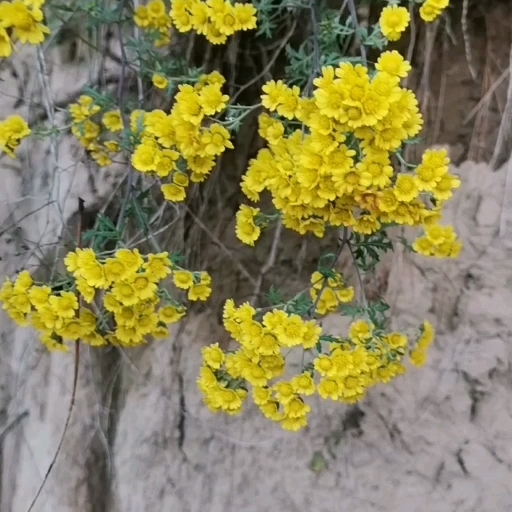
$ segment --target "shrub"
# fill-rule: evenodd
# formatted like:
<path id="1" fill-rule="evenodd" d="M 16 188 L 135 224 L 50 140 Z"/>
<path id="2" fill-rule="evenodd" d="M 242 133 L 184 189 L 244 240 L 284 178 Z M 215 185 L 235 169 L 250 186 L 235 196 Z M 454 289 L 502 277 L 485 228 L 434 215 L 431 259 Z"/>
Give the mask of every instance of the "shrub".
<path id="1" fill-rule="evenodd" d="M 412 66 L 396 49 L 386 50 L 387 44 L 401 39 L 417 6 L 422 20 L 431 24 L 448 6 L 448 0 L 390 1 L 382 10 L 378 24 L 368 27 L 357 24 L 355 0 L 348 1 L 349 16 L 315 2 L 262 0 L 233 3 L 227 0 L 152 0 L 142 6 L 118 1 L 114 6 L 51 4 L 52 11 L 80 11 L 92 23 L 130 28 L 134 36 L 125 41 L 120 30 L 122 56 L 119 95 L 89 87 L 69 108 L 70 130 L 98 167 L 105 168 L 130 155 L 126 191 L 120 194 L 116 219 L 101 214 L 92 230 L 79 226 L 74 249 L 64 257 L 65 272 L 39 283 L 26 271 L 6 280 L 0 292 L 3 308 L 17 324 L 39 330 L 41 342 L 50 350 L 67 351 L 70 344 L 135 346 L 169 335 L 168 326 L 185 316 L 191 301 L 207 301 L 214 285 L 207 271 L 187 269 L 185 259 L 160 247 L 151 233 L 151 218 L 165 201 L 179 208 L 187 201 L 189 187 L 205 183 L 225 151 L 235 149 L 231 138 L 248 114 L 259 109 L 259 134 L 266 144 L 250 162 L 241 179 L 241 191 L 253 205 L 242 204 L 236 216 L 236 235 L 243 244 L 254 246 L 264 231 L 275 226 L 275 243 L 284 227 L 303 237 L 310 234 L 320 238 L 333 231 L 339 233 L 337 246 L 322 256 L 309 284 L 297 295 L 285 299 L 272 287 L 267 307 L 247 302 L 237 306 L 231 298 L 224 305 L 223 322 L 237 349 L 224 351 L 217 343 L 204 348 L 198 384 L 210 411 L 238 415 L 249 395 L 265 417 L 294 432 L 304 427 L 311 410 L 308 400 L 311 395 L 351 405 L 363 398 L 370 387 L 388 382 L 406 371 L 406 357 L 416 366 L 424 365 L 435 331 L 427 320 L 410 333 L 389 330 L 388 306 L 382 298 L 370 303 L 365 297 L 361 274 L 375 268 L 382 254 L 402 242 L 407 249 L 428 257 L 457 258 L 462 246 L 451 226 L 441 225 L 442 207 L 461 182 L 450 171 L 446 150 L 426 150 L 419 164 L 407 161 L 406 147 L 417 142 L 423 123 L 415 93 L 402 85 Z M 225 45 L 242 32 L 251 32 L 262 38 L 279 34 L 279 20 L 308 14 L 310 33 L 299 47 L 288 45 L 285 75 L 262 86 L 260 102 L 242 106 L 227 94 L 226 80 L 218 70 L 206 73 L 172 54 L 172 41 L 191 31 L 210 45 Z M 0 58 L 15 58 L 14 48 L 19 45 L 36 45 L 40 54 L 50 31 L 45 21 L 45 0 L 16 0 L 0 2 Z M 0 150 L 13 159 L 24 137 L 48 133 L 14 114 L 0 122 Z M 353 318 L 347 334 L 326 333 L 318 321 L 327 314 L 343 314 Z M 358 294 L 335 267 L 343 251 L 349 252 L 358 281 Z M 173 104 L 168 110 L 148 107 L 143 90 L 149 85 Z M 393 240 L 391 229 L 405 225 L 418 230 L 418 238 L 410 245 L 405 239 Z M 128 234 L 130 224 L 146 234 L 153 251 L 142 251 Z M 302 351 L 302 366 L 294 376 L 287 373 L 286 359 L 291 351 Z M 122 87 L 127 68 L 137 75 L 137 99 Z M 360 45 L 360 57 L 349 56 L 344 48 L 356 39 Z M 263 194 L 271 199 L 271 210 L 258 203 Z M 378 57 L 371 62 L 369 52 Z"/>

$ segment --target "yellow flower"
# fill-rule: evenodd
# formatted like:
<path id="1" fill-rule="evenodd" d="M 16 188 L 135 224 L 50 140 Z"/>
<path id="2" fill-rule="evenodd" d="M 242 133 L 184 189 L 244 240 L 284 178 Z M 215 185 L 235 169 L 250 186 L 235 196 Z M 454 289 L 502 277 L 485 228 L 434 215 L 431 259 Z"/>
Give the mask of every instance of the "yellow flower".
<path id="1" fill-rule="evenodd" d="M 86 280 L 80 277 L 76 279 L 76 286 L 78 292 L 85 302 L 90 303 L 93 301 L 96 293 L 96 291 L 94 287 L 88 285 Z"/>
<path id="2" fill-rule="evenodd" d="M 415 177 L 407 174 L 400 174 L 397 178 L 395 185 L 394 192 L 397 199 L 405 203 L 409 203 L 418 197 L 419 193 L 417 182 Z"/>
<path id="3" fill-rule="evenodd" d="M 124 265 L 128 272 L 133 273 L 137 272 L 143 265 L 144 261 L 138 249 L 131 250 L 124 248 L 116 251 L 114 256 Z"/>
<path id="4" fill-rule="evenodd" d="M 292 120 L 299 105 L 300 90 L 298 86 L 294 86 L 290 88 L 288 87 L 283 88 L 279 103 L 276 109 L 278 114 L 286 118 Z"/>
<path id="5" fill-rule="evenodd" d="M 135 109 L 130 115 L 130 128 L 133 132 L 138 133 L 140 132 L 140 127 L 144 125 L 145 120 L 146 116 L 147 115 L 145 111 L 140 109 Z"/>
<path id="6" fill-rule="evenodd" d="M 178 322 L 186 313 L 186 309 L 182 307 L 179 308 L 175 306 L 169 305 L 171 306 L 166 306 L 160 309 L 158 313 L 159 315 L 159 319 L 166 324 L 172 324 Z"/>
<path id="7" fill-rule="evenodd" d="M 193 28 L 197 33 L 202 35 L 206 35 L 208 30 L 208 26 L 210 21 L 210 12 L 208 7 L 205 2 L 193 2 L 189 10 L 190 12 L 190 22 Z"/>
<path id="8" fill-rule="evenodd" d="M 120 311 L 123 307 L 121 303 L 114 297 L 113 293 L 108 292 L 110 293 L 106 293 L 103 299 L 103 305 L 107 311 L 114 313 Z"/>
<path id="9" fill-rule="evenodd" d="M 51 295 L 48 302 L 58 316 L 64 318 L 72 318 L 75 316 L 75 312 L 78 308 L 78 300 L 75 294 L 71 292 L 61 292 L 59 296 Z"/>
<path id="10" fill-rule="evenodd" d="M 219 347 L 218 343 L 216 343 L 202 349 L 202 355 L 204 363 L 213 369 L 220 369 L 225 359 L 225 355 L 223 351 Z"/>
<path id="11" fill-rule="evenodd" d="M 112 294 L 115 299 L 121 304 L 127 306 L 135 305 L 135 304 L 140 301 L 132 284 L 125 282 L 118 282 L 113 285 L 112 290 Z"/>
<path id="12" fill-rule="evenodd" d="M 256 18 L 257 10 L 253 5 L 249 3 L 243 3 L 235 2 L 233 10 L 236 21 L 236 25 L 238 29 L 243 31 L 248 30 L 255 29 L 257 25 L 257 16 Z"/>
<path id="13" fill-rule="evenodd" d="M 47 286 L 33 286 L 28 292 L 28 296 L 31 303 L 34 308 L 39 309 L 44 306 L 48 304 L 48 300 L 51 294 L 51 288 Z"/>
<path id="14" fill-rule="evenodd" d="M 28 43 L 33 45 L 37 45 L 43 42 L 46 35 L 50 33 L 48 27 L 41 23 L 43 19 L 43 13 L 41 9 L 34 6 L 30 9 L 23 0 L 14 0 L 11 2 L 0 2 L 0 25 L 4 28 L 13 28 L 13 39 L 18 40 L 22 43 Z"/>
<path id="15" fill-rule="evenodd" d="M 201 138 L 201 143 L 204 148 L 205 155 L 217 156 L 223 153 L 226 148 L 233 149 L 233 145 L 229 138 L 229 133 L 227 129 L 218 124 L 215 123 L 210 126 L 210 129 L 203 132 Z"/>
<path id="16" fill-rule="evenodd" d="M 253 400 L 255 404 L 260 406 L 266 404 L 271 400 L 272 394 L 271 389 L 264 387 L 260 387 L 254 386 L 252 392 Z"/>
<path id="17" fill-rule="evenodd" d="M 149 20 L 147 7 L 145 6 L 137 6 L 134 12 L 134 20 L 136 25 L 142 28 L 150 27 L 149 26 L 150 22 Z"/>
<path id="18" fill-rule="evenodd" d="M 287 415 L 280 420 L 280 424 L 283 429 L 288 431 L 295 432 L 307 426 L 307 420 L 306 416 L 294 417 Z"/>
<path id="19" fill-rule="evenodd" d="M 134 327 L 137 320 L 135 308 L 126 306 L 122 306 L 114 313 L 115 319 L 118 325 L 130 326 Z"/>
<path id="20" fill-rule="evenodd" d="M 423 20 L 429 23 L 435 21 L 439 17 L 443 10 L 447 8 L 449 4 L 449 0 L 426 0 L 420 8 L 420 15 Z"/>
<path id="21" fill-rule="evenodd" d="M 261 334 L 247 341 L 247 344 L 254 348 L 257 353 L 261 355 L 278 355 L 280 352 L 280 348 L 278 344 L 275 336 L 269 332 L 266 332 L 261 329 L 261 324 L 254 322 L 259 328 L 261 332 Z M 245 324 L 243 328 L 245 331 Z"/>
<path id="22" fill-rule="evenodd" d="M 407 77 L 412 68 L 410 64 L 400 53 L 395 50 L 391 51 L 382 52 L 374 68 L 380 71 L 385 72 L 391 75 L 403 78 Z"/>
<path id="23" fill-rule="evenodd" d="M 105 167 L 112 164 L 112 160 L 111 159 L 107 153 L 103 151 L 91 151 L 90 155 L 94 161 L 98 164 L 99 167 Z"/>
<path id="24" fill-rule="evenodd" d="M 451 240 L 453 231 L 451 230 L 451 226 L 443 227 L 444 226 L 433 224 L 435 225 L 430 225 L 425 229 L 425 233 L 426 237 L 432 244 L 436 245 L 440 245 L 447 240 Z"/>
<path id="25" fill-rule="evenodd" d="M 305 417 L 311 410 L 310 406 L 304 402 L 302 398 L 295 395 L 288 403 L 284 404 L 283 408 L 287 418 L 283 420 L 282 423 L 289 419 L 297 419 Z"/>
<path id="26" fill-rule="evenodd" d="M 405 31 L 409 24 L 410 20 L 410 15 L 407 8 L 394 5 L 389 5 L 382 10 L 379 22 L 384 37 L 391 41 L 395 41 L 399 39 L 403 31 Z"/>
<path id="27" fill-rule="evenodd" d="M 187 290 L 194 285 L 194 278 L 193 273 L 186 270 L 178 270 L 173 273 L 173 281 L 176 286 L 181 289 Z"/>
<path id="28" fill-rule="evenodd" d="M 25 292 L 29 290 L 32 286 L 34 282 L 29 272 L 24 269 L 18 276 L 14 284 L 14 292 Z"/>
<path id="29" fill-rule="evenodd" d="M 163 279 L 171 273 L 171 268 L 172 264 L 168 256 L 167 252 L 155 254 L 148 254 L 148 261 L 142 265 L 147 273 L 149 279 L 155 281 L 159 281 Z"/>
<path id="30" fill-rule="evenodd" d="M 275 378 L 279 377 L 284 373 L 285 369 L 285 361 L 284 357 L 280 354 L 276 354 L 269 356 L 260 356 L 260 365 L 262 366 L 269 376 L 269 378 Z"/>
<path id="31" fill-rule="evenodd" d="M 50 334 L 43 334 L 40 339 L 41 343 L 50 351 L 61 352 L 69 352 L 69 347 L 63 343 L 62 339 L 58 338 L 57 340 L 54 336 Z"/>
<path id="32" fill-rule="evenodd" d="M 74 252 L 70 250 L 64 259 L 64 263 L 68 272 L 76 277 L 80 272 L 80 267 L 87 263 L 91 263 L 96 261 L 96 255 L 93 250 L 89 249 L 81 250 L 83 249 L 78 249 Z"/>
<path id="33" fill-rule="evenodd" d="M 332 377 L 328 377 L 321 380 L 317 387 L 317 390 L 320 396 L 325 399 L 337 400 L 341 395 L 342 392 L 339 379 Z"/>
<path id="34" fill-rule="evenodd" d="M 104 346 L 108 344 L 107 340 L 99 333 L 97 332 L 91 332 L 93 333 L 83 335 L 81 339 L 84 343 L 89 345 L 93 347 Z"/>
<path id="35" fill-rule="evenodd" d="M 96 315 L 89 310 L 84 308 L 80 309 L 79 320 L 82 330 L 82 335 L 90 335 L 96 328 L 97 319 Z"/>
<path id="36" fill-rule="evenodd" d="M 247 206 L 248 205 L 241 205 L 239 210 L 236 215 L 236 235 L 239 240 L 247 245 L 254 246 L 255 241 L 258 239 L 261 233 L 261 229 L 255 222 L 256 217 L 260 213 L 260 209 Z"/>
<path id="37" fill-rule="evenodd" d="M 190 14 L 185 7 L 185 3 L 181 3 L 173 0 L 169 14 L 175 26 L 179 32 L 189 32 L 192 28 L 192 18 Z"/>
<path id="38" fill-rule="evenodd" d="M 197 383 L 200 390 L 204 393 L 209 391 L 209 390 L 217 388 L 218 384 L 216 379 L 215 374 L 209 367 L 203 365 L 200 370 L 199 378 L 197 379 Z"/>
<path id="39" fill-rule="evenodd" d="M 128 270 L 121 260 L 117 258 L 108 258 L 104 264 L 104 270 L 106 279 L 110 283 L 115 282 L 121 280 L 128 274 Z"/>
<path id="40" fill-rule="evenodd" d="M 186 197 L 186 189 L 183 187 L 173 183 L 171 184 L 165 184 L 161 186 L 161 190 L 165 199 L 171 202 L 179 202 L 183 201 Z"/>
<path id="41" fill-rule="evenodd" d="M 459 178 L 446 172 L 437 183 L 433 193 L 436 199 L 440 201 L 445 201 L 451 198 L 453 194 L 452 191 L 460 187 L 461 183 Z"/>
<path id="42" fill-rule="evenodd" d="M 302 373 L 292 378 L 291 383 L 295 392 L 295 393 L 304 395 L 308 396 L 314 394 L 315 390 L 315 384 L 313 379 L 309 373 Z"/>
<path id="43" fill-rule="evenodd" d="M 295 393 L 294 386 L 289 382 L 282 381 L 274 385 L 272 389 L 275 393 L 276 398 L 280 404 L 286 404 L 290 402 L 296 395 Z"/>
<path id="44" fill-rule="evenodd" d="M 261 137 L 266 140 L 271 144 L 277 144 L 284 135 L 284 124 L 278 120 L 271 117 L 267 113 L 263 113 L 258 117 L 259 125 L 259 130 L 258 132 Z"/>
<path id="45" fill-rule="evenodd" d="M 166 11 L 165 4 L 163 0 L 150 0 L 147 5 L 147 12 L 149 18 L 158 19 L 166 16 Z"/>
<path id="46" fill-rule="evenodd" d="M 169 44 L 171 42 L 171 38 L 169 33 L 167 32 L 165 28 L 160 28 L 160 33 L 158 34 L 154 44 L 156 48 L 160 48 L 165 46 Z M 164 23 L 166 26 L 171 24 L 170 20 L 171 19 L 166 17 Z"/>
<path id="47" fill-rule="evenodd" d="M 20 144 L 21 140 L 28 136 L 31 132 L 25 120 L 20 115 L 13 115 L 0 122 L 0 150 L 7 154 L 9 157 L 14 158 L 15 156 L 14 152 Z"/>
<path id="48" fill-rule="evenodd" d="M 72 117 L 75 122 L 80 122 L 84 121 L 101 110 L 100 106 L 94 104 L 94 99 L 90 96 L 86 95 L 81 95 L 79 98 L 77 103 L 70 105 L 69 110 Z"/>
<path id="49" fill-rule="evenodd" d="M 93 261 L 85 265 L 80 268 L 80 276 L 86 281 L 89 286 L 102 289 L 108 287 L 109 283 L 105 275 L 104 267 L 97 261 Z"/>
<path id="50" fill-rule="evenodd" d="M 353 228 L 354 232 L 365 234 L 371 234 L 377 231 L 380 227 L 380 223 L 377 218 L 372 215 L 366 214 L 367 215 L 362 215 L 358 218 L 354 224 Z"/>
<path id="51" fill-rule="evenodd" d="M 73 319 L 64 323 L 63 326 L 56 331 L 59 336 L 66 340 L 77 340 L 81 338 L 84 334 L 84 329 L 81 323 L 78 319 Z"/>
<path id="52" fill-rule="evenodd" d="M 322 328 L 313 320 L 305 322 L 305 330 L 302 337 L 302 345 L 305 350 L 310 349 L 315 347 L 320 340 L 320 337 L 322 333 Z"/>
<path id="53" fill-rule="evenodd" d="M 329 287 L 325 287 L 321 292 L 319 299 L 318 296 L 318 292 L 314 289 L 310 289 L 310 294 L 311 298 L 316 305 L 316 312 L 321 316 L 331 311 L 335 311 L 338 306 L 340 301 L 339 301 L 336 293 L 333 289 Z"/>
<path id="54" fill-rule="evenodd" d="M 228 101 L 229 101 L 229 96 L 222 93 L 221 89 L 222 85 L 221 83 L 215 83 L 213 84 L 209 84 L 203 87 L 200 91 L 198 101 L 205 114 L 205 115 L 212 116 L 216 113 L 225 109 Z"/>
<path id="55" fill-rule="evenodd" d="M 261 97 L 263 107 L 271 111 L 275 111 L 277 107 L 281 102 L 287 89 L 287 87 L 282 80 L 275 81 L 271 80 L 262 87 L 262 91 L 265 93 Z"/>
<path id="56" fill-rule="evenodd" d="M 230 389 L 220 388 L 214 392 L 214 401 L 222 410 L 229 411 L 237 411 L 241 408 L 245 395 L 242 390 L 234 390 Z"/>
<path id="57" fill-rule="evenodd" d="M 212 290 L 210 286 L 203 284 L 199 283 L 192 286 L 188 291 L 188 296 L 189 300 L 194 301 L 201 300 L 203 301 L 208 299 L 211 294 Z"/>
<path id="58" fill-rule="evenodd" d="M 424 237 L 420 237 L 415 240 L 412 245 L 413 250 L 417 253 L 426 256 L 432 256 L 434 253 L 434 245 L 428 238 Z"/>
<path id="59" fill-rule="evenodd" d="M 228 2 L 224 2 L 222 9 L 218 11 L 213 13 L 213 21 L 218 31 L 225 36 L 229 36 L 233 34 L 240 29 L 240 26 L 236 16 L 234 7 Z"/>
<path id="60" fill-rule="evenodd" d="M 324 355 L 319 355 L 314 361 L 314 368 L 320 375 L 325 376 L 331 376 L 335 374 L 336 370 L 335 364 L 331 357 Z"/>
<path id="61" fill-rule="evenodd" d="M 139 300 L 143 301 L 150 299 L 156 295 L 157 289 L 157 285 L 149 279 L 147 273 L 137 273 L 132 279 L 131 284 Z"/>
<path id="62" fill-rule="evenodd" d="M 154 74 L 152 78 L 152 82 L 155 87 L 159 89 L 165 89 L 167 88 L 169 83 L 168 79 L 164 76 L 159 74 Z"/>
<path id="63" fill-rule="evenodd" d="M 299 315 L 293 314 L 291 315 L 287 316 L 285 320 L 277 326 L 274 332 L 280 344 L 286 347 L 291 347 L 301 345 L 303 341 L 303 337 L 306 332 L 306 327 L 302 319 Z"/>
<path id="64" fill-rule="evenodd" d="M 6 29 L 0 26 L 0 58 L 5 58 L 9 57 L 12 53 L 12 43 Z"/>
<path id="65" fill-rule="evenodd" d="M 4 307 L 9 312 L 18 312 L 22 313 L 27 314 L 31 312 L 31 304 L 26 292 L 15 292 Z"/>
<path id="66" fill-rule="evenodd" d="M 123 128 L 123 124 L 120 112 L 119 110 L 110 111 L 105 113 L 102 118 L 102 122 L 106 128 L 112 132 L 120 132 Z"/>
<path id="67" fill-rule="evenodd" d="M 118 144 L 120 143 L 115 140 L 107 140 L 104 145 L 105 147 L 106 148 L 113 153 L 119 153 L 120 149 L 121 151 L 121 146 Z"/>
<path id="68" fill-rule="evenodd" d="M 363 375 L 359 374 L 360 375 L 349 375 L 344 378 L 341 383 L 341 398 L 344 400 L 354 398 L 356 402 L 363 396 L 366 390 L 365 388 L 366 380 Z"/>
<path id="69" fill-rule="evenodd" d="M 249 359 L 247 359 L 241 368 L 242 377 L 250 384 L 261 387 L 267 385 L 267 381 L 271 376 L 267 371 L 258 364 L 253 362 Z"/>
<path id="70" fill-rule="evenodd" d="M 435 332 L 433 327 L 429 321 L 425 321 L 422 326 L 422 333 L 420 337 L 417 342 L 418 349 L 423 350 L 427 350 L 434 341 Z"/>
<path id="71" fill-rule="evenodd" d="M 364 342 L 371 338 L 374 327 L 373 325 L 363 320 L 359 320 L 354 322 L 350 325 L 349 331 L 349 335 L 350 339 L 357 343 L 358 342 Z"/>
<path id="72" fill-rule="evenodd" d="M 136 147 L 131 159 L 132 164 L 137 171 L 143 172 L 154 171 L 156 167 L 158 159 L 158 149 L 151 145 L 142 143 Z"/>
<path id="73" fill-rule="evenodd" d="M 427 361 L 428 356 L 426 350 L 417 349 L 413 350 L 410 354 L 410 360 L 413 365 L 417 367 L 421 367 L 425 365 Z"/>
<path id="74" fill-rule="evenodd" d="M 393 332 L 386 335 L 385 340 L 389 347 L 395 350 L 404 349 L 407 347 L 408 340 L 406 336 L 397 332 Z"/>

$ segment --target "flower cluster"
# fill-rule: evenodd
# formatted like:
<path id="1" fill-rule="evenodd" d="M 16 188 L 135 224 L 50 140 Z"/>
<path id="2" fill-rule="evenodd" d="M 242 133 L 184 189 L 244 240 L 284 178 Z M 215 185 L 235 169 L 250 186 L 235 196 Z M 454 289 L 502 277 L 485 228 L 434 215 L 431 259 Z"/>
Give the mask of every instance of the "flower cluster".
<path id="1" fill-rule="evenodd" d="M 186 313 L 186 307 L 171 297 L 166 290 L 160 287 L 161 282 L 171 274 L 176 288 L 188 291 L 188 300 L 206 300 L 211 292 L 211 277 L 205 272 L 189 272 L 173 264 L 166 253 L 150 254 L 145 258 L 136 250 L 118 249 L 113 256 L 100 260 L 92 249 L 78 249 L 67 254 L 65 265 L 72 278 L 65 289 L 54 289 L 46 285 L 37 286 L 27 271 L 22 271 L 14 282 L 7 278 L 0 291 L 0 299 L 3 303 L 3 308 L 15 322 L 22 326 L 31 326 L 41 333 L 41 342 L 51 350 L 67 350 L 66 342 L 80 340 L 92 346 L 115 345 L 134 346 L 147 342 L 147 337 L 164 338 L 169 334 L 167 326 L 180 320 Z M 97 307 L 100 301 L 103 307 Z"/>
<path id="2" fill-rule="evenodd" d="M 425 232 L 424 236 L 417 238 L 412 245 L 414 251 L 425 256 L 441 258 L 457 258 L 461 252 L 462 244 L 451 226 L 432 225 L 425 227 Z"/>
<path id="3" fill-rule="evenodd" d="M 241 205 L 236 215 L 236 236 L 244 243 L 251 246 L 254 246 L 255 242 L 261 235 L 261 229 L 266 223 L 264 218 L 260 213 L 260 209 L 251 207 L 246 205 Z"/>
<path id="4" fill-rule="evenodd" d="M 449 5 L 450 0 L 425 0 L 420 9 L 420 15 L 422 19 L 426 22 L 432 22 L 436 20 Z"/>
<path id="5" fill-rule="evenodd" d="M 406 335 L 396 332 L 387 333 L 378 330 L 369 322 L 360 319 L 352 323 L 346 338 L 321 334 L 322 330 L 315 320 L 304 321 L 300 316 L 276 309 L 263 314 L 246 303 L 237 308 L 229 299 L 225 304 L 223 318 L 225 327 L 240 347 L 237 351 L 223 351 L 217 343 L 203 349 L 203 364 L 198 381 L 206 405 L 213 412 L 223 412 L 233 415 L 240 414 L 251 385 L 253 400 L 266 418 L 278 422 L 284 430 L 296 431 L 306 426 L 311 407 L 307 402 L 307 397 L 317 394 L 322 398 L 348 404 L 356 403 L 364 397 L 368 388 L 379 383 L 385 383 L 407 371 L 402 361 L 407 351 L 409 341 Z M 282 378 L 286 372 L 284 352 L 295 348 L 304 350 L 304 363 L 300 373 L 288 378 Z M 433 329 L 429 323 L 425 322 L 415 349 L 410 353 L 414 364 L 418 364 L 433 339 Z"/>
<path id="6" fill-rule="evenodd" d="M 155 87 L 159 89 L 165 89 L 167 88 L 169 84 L 169 80 L 165 76 L 161 74 L 155 73 L 152 77 L 152 82 Z"/>
<path id="7" fill-rule="evenodd" d="M 152 0 L 146 5 L 137 6 L 134 13 L 134 22 L 139 27 L 156 32 L 157 36 L 155 42 L 155 47 L 161 47 L 167 45 L 170 41 L 170 34 L 169 32 L 172 25 L 172 20 L 168 14 L 163 0 Z"/>
<path id="8" fill-rule="evenodd" d="M 88 304 L 94 300 L 97 290 L 110 290 L 105 296 L 105 300 L 116 299 L 121 305 L 128 306 L 136 304 L 140 301 L 153 300 L 158 294 L 158 288 L 157 283 L 164 279 L 171 274 L 176 287 L 188 291 L 188 300 L 206 300 L 211 292 L 211 277 L 205 272 L 190 272 L 179 267 L 170 260 L 167 253 L 149 254 L 146 262 L 138 250 L 120 249 L 116 251 L 113 257 L 107 258 L 103 261 L 99 261 L 95 252 L 91 249 L 79 249 L 69 253 L 64 261 L 68 272 L 73 275 L 78 291 Z"/>
<path id="9" fill-rule="evenodd" d="M 399 40 L 402 34 L 407 28 L 410 22 L 410 15 L 408 9 L 404 7 L 396 5 L 388 5 L 382 10 L 379 21 L 382 34 L 390 41 L 395 41 Z"/>
<path id="10" fill-rule="evenodd" d="M 155 44 L 158 47 L 167 44 L 170 40 L 169 30 L 173 25 L 180 32 L 185 33 L 193 30 L 197 33 L 205 36 L 208 41 L 213 44 L 225 44 L 228 37 L 237 32 L 255 29 L 257 24 L 256 10 L 251 3 L 238 3 L 233 4 L 227 0 L 173 0 L 168 14 L 163 0 L 152 0 L 145 6 L 137 6 L 134 15 L 134 20 L 137 26 L 149 30 L 156 31 L 157 37 Z"/>
<path id="11" fill-rule="evenodd" d="M 69 106 L 69 110 L 72 120 L 71 130 L 73 134 L 87 151 L 93 159 L 101 168 L 112 164 L 112 159 L 120 150 L 119 142 L 113 134 L 120 133 L 123 129 L 123 125 L 121 115 L 119 110 L 108 111 L 102 114 L 102 108 L 96 104 L 93 97 L 86 95 L 81 95 L 77 102 Z"/>
<path id="12" fill-rule="evenodd" d="M 183 201 L 186 197 L 186 190 L 189 184 L 189 177 L 191 182 L 201 182 L 205 180 L 215 165 L 217 157 L 223 153 L 226 148 L 233 148 L 228 130 L 220 124 L 208 120 L 208 116 L 213 116 L 225 110 L 229 97 L 221 92 L 225 79 L 217 72 L 202 76 L 196 85 L 180 85 L 171 112 L 168 114 L 161 110 L 154 110 L 150 112 L 133 112 L 137 119 L 136 125 L 141 126 L 138 136 L 140 140 L 132 155 L 132 164 L 137 171 L 155 176 L 169 181 L 160 187 L 166 200 L 174 202 Z"/>
<path id="13" fill-rule="evenodd" d="M 3 152 L 12 158 L 16 157 L 15 156 L 14 152 L 19 145 L 22 139 L 30 135 L 31 131 L 24 119 L 18 115 L 13 115 L 0 122 L 0 152 Z"/>
<path id="14" fill-rule="evenodd" d="M 44 40 L 46 35 L 50 33 L 48 27 L 43 24 L 44 15 L 42 10 L 45 0 L 19 0 L 5 1 L 0 1 L 0 58 L 4 58 L 8 57 L 12 54 L 13 44 L 18 41 L 23 44 L 40 45 Z"/>
<path id="15" fill-rule="evenodd" d="M 79 307 L 79 302 L 76 294 L 70 291 L 53 292 L 50 287 L 43 285 L 39 286 L 34 284 L 33 279 L 27 271 L 22 271 L 14 282 L 7 278 L 0 290 L 0 299 L 3 303 L 3 308 L 16 323 L 21 326 L 30 326 L 40 332 L 40 341 L 51 351 L 67 351 L 68 348 L 64 341 L 76 340 L 82 337 L 84 341 L 94 343 L 97 320 L 96 316 L 88 309 Z"/>
<path id="16" fill-rule="evenodd" d="M 393 157 L 400 158 L 399 150 L 404 142 L 418 134 L 423 122 L 414 93 L 399 86 L 400 79 L 408 75 L 411 67 L 397 51 L 383 52 L 372 75 L 365 66 L 343 62 L 337 68 L 325 67 L 320 77 L 314 80 L 315 88 L 312 98 L 302 98 L 298 87 L 289 87 L 281 81 L 271 81 L 263 86 L 262 106 L 290 121 L 297 120 L 304 126 L 287 134 L 285 124 L 276 115 L 260 114 L 259 133 L 268 143 L 249 164 L 249 168 L 243 177 L 242 190 L 251 201 L 258 201 L 263 190 L 270 190 L 275 208 L 279 211 L 284 225 L 302 234 L 311 232 L 322 238 L 326 227 L 345 227 L 364 235 L 375 233 L 384 225 L 398 224 L 418 227 L 438 219 L 441 207 L 461 182 L 449 172 L 445 149 L 427 151 L 421 165 L 413 172 L 396 171 L 392 164 Z M 237 218 L 237 234 L 243 242 L 253 244 L 261 232 L 263 214 L 258 210 L 245 208 Z"/>
<path id="17" fill-rule="evenodd" d="M 428 354 L 428 350 L 432 344 L 435 336 L 435 332 L 431 324 L 426 320 L 421 327 L 420 332 L 420 336 L 416 342 L 414 349 L 410 351 L 410 355 L 409 353 L 411 363 L 415 366 L 418 367 L 424 366 L 427 361 Z"/>
<path id="18" fill-rule="evenodd" d="M 237 32 L 255 29 L 257 24 L 256 10 L 251 3 L 232 3 L 228 0 L 174 0 L 169 14 L 175 26 L 179 32 L 188 32 L 193 30 L 199 34 L 204 35 L 211 44 L 225 44 L 228 37 Z"/>
<path id="19" fill-rule="evenodd" d="M 315 306 L 316 313 L 321 316 L 326 315 L 327 313 L 336 311 L 341 303 L 350 303 L 354 298 L 354 288 L 351 286 L 346 287 L 342 274 L 331 270 L 327 276 L 316 270 L 311 277 L 311 281 L 310 296 Z"/>

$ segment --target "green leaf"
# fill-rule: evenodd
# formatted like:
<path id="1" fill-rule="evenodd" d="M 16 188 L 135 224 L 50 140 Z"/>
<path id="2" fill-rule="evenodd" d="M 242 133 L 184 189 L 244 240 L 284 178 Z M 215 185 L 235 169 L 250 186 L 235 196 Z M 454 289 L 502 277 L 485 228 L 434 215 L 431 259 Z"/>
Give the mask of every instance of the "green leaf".
<path id="1" fill-rule="evenodd" d="M 393 250 L 393 245 L 384 228 L 378 232 L 371 235 L 362 235 L 355 232 L 352 236 L 350 242 L 356 263 L 359 269 L 365 272 L 373 270 L 379 261 L 382 254 Z"/>
<path id="2" fill-rule="evenodd" d="M 275 305 L 282 304 L 284 301 L 281 294 L 280 293 L 274 286 L 272 284 L 266 298 L 270 305 Z"/>

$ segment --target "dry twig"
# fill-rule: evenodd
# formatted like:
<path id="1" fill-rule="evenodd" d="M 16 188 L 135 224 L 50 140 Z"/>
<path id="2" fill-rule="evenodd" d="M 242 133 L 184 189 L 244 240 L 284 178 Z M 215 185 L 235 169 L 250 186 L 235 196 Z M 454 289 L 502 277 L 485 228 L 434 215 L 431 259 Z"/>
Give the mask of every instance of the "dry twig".
<path id="1" fill-rule="evenodd" d="M 477 73 L 474 64 L 472 56 L 471 44 L 468 27 L 468 10 L 469 0 L 463 0 L 461 23 L 466 57 L 468 67 L 472 77 L 475 82 L 477 79 Z"/>

